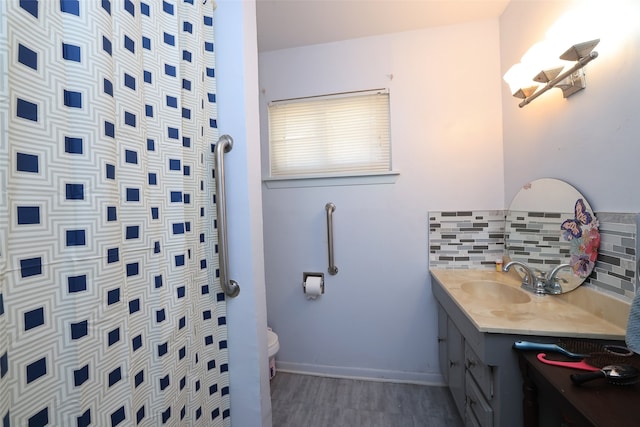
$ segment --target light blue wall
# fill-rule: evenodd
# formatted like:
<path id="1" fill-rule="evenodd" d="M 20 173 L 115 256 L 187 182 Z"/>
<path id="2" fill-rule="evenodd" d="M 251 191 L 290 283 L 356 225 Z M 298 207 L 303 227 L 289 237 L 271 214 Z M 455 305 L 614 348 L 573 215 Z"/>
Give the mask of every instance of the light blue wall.
<path id="1" fill-rule="evenodd" d="M 638 136 L 640 132 L 640 80 L 638 74 L 640 62 L 640 4 L 635 0 L 618 0 L 610 2 L 594 2 L 559 0 L 551 2 L 528 2 L 512 1 L 502 16 L 500 22 L 501 75 L 519 59 L 529 47 L 545 38 L 545 33 L 565 12 L 578 10 L 588 4 L 602 7 L 593 22 L 583 22 L 584 26 L 596 28 L 609 25 L 595 32 L 602 40 L 595 50 L 601 55 L 586 67 L 587 89 L 565 100 L 558 89 L 553 89 L 520 110 L 518 100 L 510 96 L 507 84 L 502 85 L 505 188 L 505 195 L 507 204 L 522 185 L 531 180 L 544 177 L 553 177 L 567 181 L 583 193 L 595 211 L 616 212 L 640 212 L 640 191 L 636 188 L 640 178 Z M 570 46 L 558 46 L 559 54 Z"/>
<path id="2" fill-rule="evenodd" d="M 395 183 L 301 188 L 263 188 L 263 209 L 268 321 L 280 337 L 279 368 L 326 374 L 437 383 L 441 381 L 437 358 L 436 313 L 428 276 L 428 214 L 429 210 L 470 208 L 487 209 L 503 208 L 503 196 L 498 20 L 482 22 L 263 53 L 259 56 L 263 155 L 263 171 L 267 172 L 267 102 L 272 100 L 383 87 L 390 89 L 393 167 L 401 173 Z M 327 271 L 326 223 L 325 204 L 331 200 L 337 207 L 334 217 L 336 276 L 325 275 L 326 293 L 314 302 L 306 300 L 301 287 L 303 271 Z"/>

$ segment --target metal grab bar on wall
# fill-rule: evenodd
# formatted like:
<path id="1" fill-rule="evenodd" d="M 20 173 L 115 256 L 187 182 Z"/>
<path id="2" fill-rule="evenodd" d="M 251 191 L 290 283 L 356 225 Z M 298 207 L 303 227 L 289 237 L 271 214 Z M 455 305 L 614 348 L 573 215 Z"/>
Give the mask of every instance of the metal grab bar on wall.
<path id="1" fill-rule="evenodd" d="M 334 275 L 338 274 L 338 269 L 334 262 L 333 236 L 333 213 L 337 207 L 331 202 L 326 204 L 325 208 L 327 213 L 327 225 L 328 247 L 328 259 L 329 265 L 328 270 L 329 274 Z"/>
<path id="2" fill-rule="evenodd" d="M 224 176 L 224 153 L 231 151 L 233 144 L 233 139 L 228 135 L 222 135 L 217 142 L 215 149 L 216 162 L 215 177 L 215 181 L 217 189 L 216 204 L 219 251 L 219 258 L 220 264 L 219 268 L 221 285 L 226 295 L 233 298 L 239 294 L 240 288 L 236 281 L 228 279 L 229 264 L 227 236 L 226 211 L 225 181 Z"/>

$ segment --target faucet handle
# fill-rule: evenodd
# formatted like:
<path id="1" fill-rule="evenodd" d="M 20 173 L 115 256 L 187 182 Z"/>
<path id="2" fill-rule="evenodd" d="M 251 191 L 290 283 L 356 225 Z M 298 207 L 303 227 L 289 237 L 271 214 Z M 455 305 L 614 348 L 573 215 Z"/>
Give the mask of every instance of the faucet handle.
<path id="1" fill-rule="evenodd" d="M 554 295 L 558 295 L 562 293 L 563 292 L 562 287 L 558 281 L 556 281 L 552 283 L 547 282 L 545 286 L 545 289 L 546 293 Z"/>
<path id="2" fill-rule="evenodd" d="M 529 268 L 534 276 L 537 277 L 541 277 L 545 276 L 546 273 L 538 268 L 534 267 L 529 267 Z"/>
<path id="3" fill-rule="evenodd" d="M 558 280 L 557 275 L 560 270 L 564 268 L 571 268 L 571 264 L 560 264 L 553 269 L 548 275 L 545 281 L 545 288 L 548 293 L 556 295 L 562 293 L 562 287 Z M 564 279 L 560 278 L 560 280 L 567 281 Z"/>
<path id="4" fill-rule="evenodd" d="M 519 261 L 510 261 L 503 267 L 503 271 L 508 272 L 512 266 L 516 266 L 522 269 L 524 273 L 523 282 L 522 280 L 523 287 L 532 288 L 536 286 L 537 279 L 536 275 L 529 266 Z"/>

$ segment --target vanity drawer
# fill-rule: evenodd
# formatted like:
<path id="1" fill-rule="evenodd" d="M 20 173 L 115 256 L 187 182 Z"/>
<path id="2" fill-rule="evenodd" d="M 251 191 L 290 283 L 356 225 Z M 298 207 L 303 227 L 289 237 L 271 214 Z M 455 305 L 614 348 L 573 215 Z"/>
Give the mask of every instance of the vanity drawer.
<path id="1" fill-rule="evenodd" d="M 485 398 L 482 392 L 471 375 L 469 371 L 467 371 L 465 382 L 466 399 L 465 418 L 465 422 L 466 426 L 473 426 L 478 425 L 482 427 L 489 427 L 493 426 L 493 410 L 492 408 Z"/>
<path id="2" fill-rule="evenodd" d="M 465 343 L 465 365 L 468 371 L 475 380 L 481 391 L 488 400 L 491 400 L 494 396 L 493 368 L 483 363 L 481 360 L 467 343 Z"/>

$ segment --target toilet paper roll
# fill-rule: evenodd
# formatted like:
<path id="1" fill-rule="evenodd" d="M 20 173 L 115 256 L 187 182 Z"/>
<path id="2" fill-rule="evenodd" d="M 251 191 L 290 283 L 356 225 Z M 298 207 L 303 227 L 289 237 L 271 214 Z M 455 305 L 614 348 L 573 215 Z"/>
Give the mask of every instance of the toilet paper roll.
<path id="1" fill-rule="evenodd" d="M 322 294 L 322 278 L 317 276 L 307 276 L 305 283 L 305 293 L 308 299 L 315 299 Z"/>

